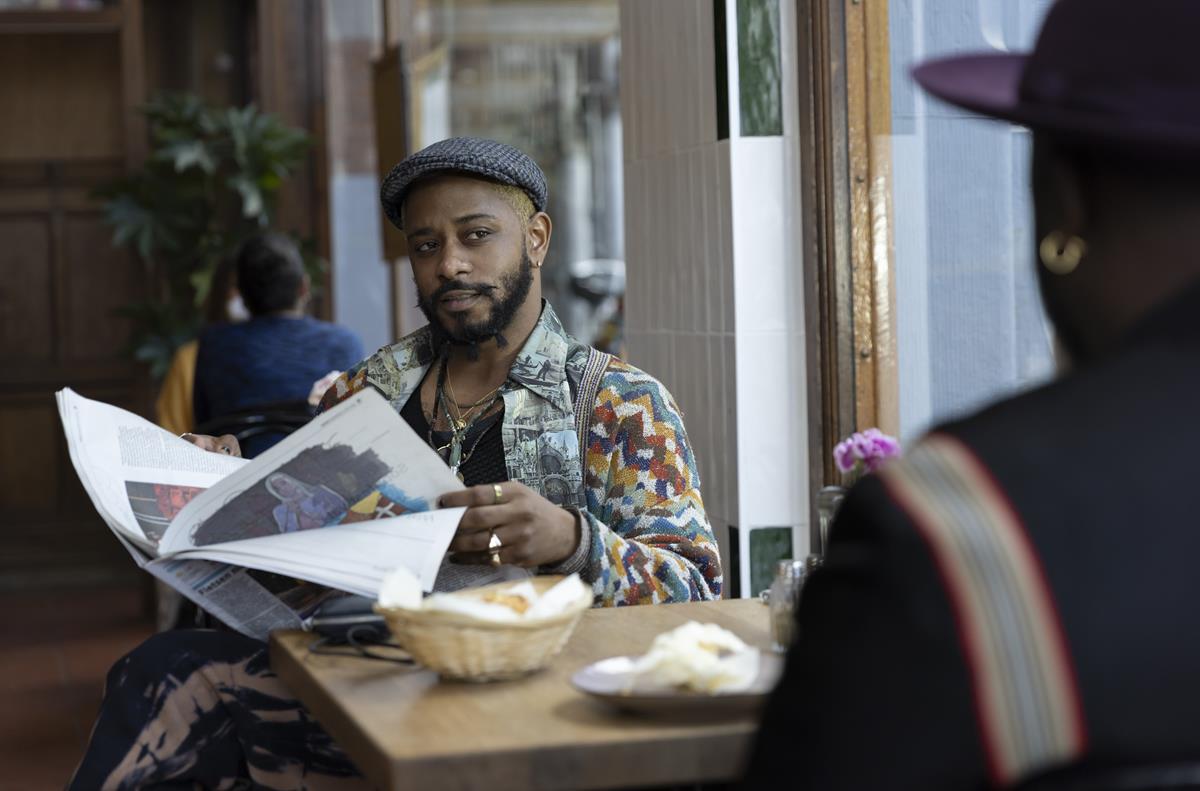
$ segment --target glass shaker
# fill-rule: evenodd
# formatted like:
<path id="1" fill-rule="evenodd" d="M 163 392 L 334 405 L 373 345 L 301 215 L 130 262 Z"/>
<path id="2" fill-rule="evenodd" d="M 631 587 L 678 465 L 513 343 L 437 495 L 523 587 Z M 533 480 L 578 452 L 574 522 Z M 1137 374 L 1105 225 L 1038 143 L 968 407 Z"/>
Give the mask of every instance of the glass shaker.
<path id="1" fill-rule="evenodd" d="M 816 501 L 819 519 L 819 545 L 816 551 L 823 556 L 828 550 L 828 536 L 830 527 L 836 515 L 847 492 L 847 488 L 840 486 L 827 486 L 820 489 L 817 494 Z"/>
<path id="2" fill-rule="evenodd" d="M 807 571 L 805 560 L 788 560 L 778 561 L 775 577 L 769 590 L 767 598 L 773 647 L 778 652 L 785 652 L 793 641 L 795 634 L 795 610 Z"/>

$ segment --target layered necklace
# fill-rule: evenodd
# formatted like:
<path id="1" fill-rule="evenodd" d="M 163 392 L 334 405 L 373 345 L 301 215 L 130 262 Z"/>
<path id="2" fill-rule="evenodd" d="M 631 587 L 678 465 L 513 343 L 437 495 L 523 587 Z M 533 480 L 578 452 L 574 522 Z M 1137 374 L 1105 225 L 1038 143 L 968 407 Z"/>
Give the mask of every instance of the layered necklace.
<path id="1" fill-rule="evenodd" d="M 483 437 L 490 431 L 491 425 L 479 432 L 469 450 L 464 453 L 465 442 L 471 430 L 492 408 L 502 397 L 502 384 L 470 404 L 462 404 L 458 402 L 448 375 L 448 359 L 443 358 L 439 372 L 432 415 L 429 420 L 429 443 L 445 460 L 451 470 L 460 480 L 465 479 L 461 468 L 474 453 Z M 450 432 L 450 441 L 439 447 L 433 442 L 433 426 L 437 421 L 439 408 L 444 416 Z"/>

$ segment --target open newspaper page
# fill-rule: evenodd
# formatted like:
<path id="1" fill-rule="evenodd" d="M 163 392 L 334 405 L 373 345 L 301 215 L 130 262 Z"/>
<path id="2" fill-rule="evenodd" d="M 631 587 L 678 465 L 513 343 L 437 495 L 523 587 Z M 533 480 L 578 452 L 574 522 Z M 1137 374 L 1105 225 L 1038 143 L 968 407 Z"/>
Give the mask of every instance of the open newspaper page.
<path id="1" fill-rule="evenodd" d="M 378 393 L 367 390 L 323 414 L 255 459 L 249 467 L 222 480 L 190 503 L 172 520 L 159 548 L 164 557 L 217 559 L 368 595 L 374 595 L 384 574 L 400 564 L 410 568 L 430 591 L 464 509 L 435 509 L 438 496 L 463 486 L 445 464 Z"/>
<path id="2" fill-rule="evenodd" d="M 227 475 L 247 466 L 245 460 L 206 452 L 138 416 L 111 405 L 87 399 L 67 388 L 55 394 L 72 463 L 96 510 L 137 564 L 239 632 L 264 640 L 271 629 L 298 627 L 302 617 L 244 569 L 231 564 L 200 560 L 183 560 L 172 563 L 152 563 L 159 554 L 159 543 L 171 520 L 187 503 Z"/>
<path id="3" fill-rule="evenodd" d="M 377 594 L 384 577 L 398 566 L 405 566 L 419 578 L 425 591 L 432 591 L 443 558 L 465 508 L 412 513 L 399 517 L 374 517 L 363 521 L 328 525 L 329 529 L 270 535 L 216 544 L 178 552 L 152 564 L 188 558 L 213 558 L 272 573 L 293 576 L 343 591 L 372 597 Z"/>
<path id="4" fill-rule="evenodd" d="M 160 558 L 147 563 L 145 570 L 233 629 L 245 635 L 265 642 L 271 631 L 282 629 L 300 629 L 304 618 L 312 614 L 329 595 L 329 589 L 289 579 L 270 586 L 270 580 L 260 580 L 250 571 L 235 564 L 197 559 L 181 559 Z"/>
<path id="5" fill-rule="evenodd" d="M 379 395 L 370 390 L 321 416 L 251 463 L 203 451 L 137 416 L 64 390 L 57 396 L 73 463 L 97 510 L 138 564 L 241 633 L 264 640 L 269 630 L 296 627 L 330 594 L 329 588 L 374 596 L 385 573 L 400 565 L 408 566 L 430 591 L 464 508 L 432 510 L 439 495 L 462 486 L 441 460 Z"/>
<path id="6" fill-rule="evenodd" d="M 81 397 L 70 389 L 63 389 L 56 396 L 71 459 L 82 484 L 101 516 L 127 547 L 131 543 L 146 555 L 159 555 L 158 545 L 170 521 L 189 501 L 227 475 L 243 467 L 245 460 L 206 452 L 138 416 L 116 407 Z"/>

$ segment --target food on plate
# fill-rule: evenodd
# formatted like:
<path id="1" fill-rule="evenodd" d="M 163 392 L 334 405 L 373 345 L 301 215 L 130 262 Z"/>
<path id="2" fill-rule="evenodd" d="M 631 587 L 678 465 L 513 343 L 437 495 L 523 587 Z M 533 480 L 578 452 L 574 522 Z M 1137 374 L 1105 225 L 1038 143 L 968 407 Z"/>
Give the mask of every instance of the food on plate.
<path id="1" fill-rule="evenodd" d="M 659 688 L 688 691 L 707 694 L 724 694 L 742 691 L 750 687 L 758 675 L 760 663 L 758 650 L 749 646 L 734 634 L 714 624 L 691 621 L 657 636 L 647 653 L 630 661 L 626 669 L 630 677 L 629 692 L 634 689 Z"/>

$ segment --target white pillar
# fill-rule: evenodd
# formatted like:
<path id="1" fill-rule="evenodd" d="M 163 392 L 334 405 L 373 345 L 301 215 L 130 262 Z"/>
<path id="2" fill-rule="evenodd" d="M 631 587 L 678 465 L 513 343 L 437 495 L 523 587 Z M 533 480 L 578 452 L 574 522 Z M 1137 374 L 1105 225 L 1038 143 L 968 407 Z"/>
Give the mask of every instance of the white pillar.
<path id="1" fill-rule="evenodd" d="M 729 548 L 735 538 L 739 547 L 738 590 L 727 585 L 728 596 L 750 595 L 752 533 L 773 527 L 791 531 L 793 558 L 808 552 L 807 416 L 795 100 L 794 3 L 781 0 L 783 135 L 742 137 L 739 106 L 736 1 L 726 2 L 726 38 L 716 43 L 712 4 L 681 0 L 621 1 L 622 66 L 621 95 L 624 134 L 627 289 L 627 338 L 630 360 L 660 378 L 678 400 L 699 461 L 703 496 L 720 543 L 728 581 L 731 577 Z M 718 140 L 716 54 L 720 45 L 726 52 L 730 138 Z"/>

